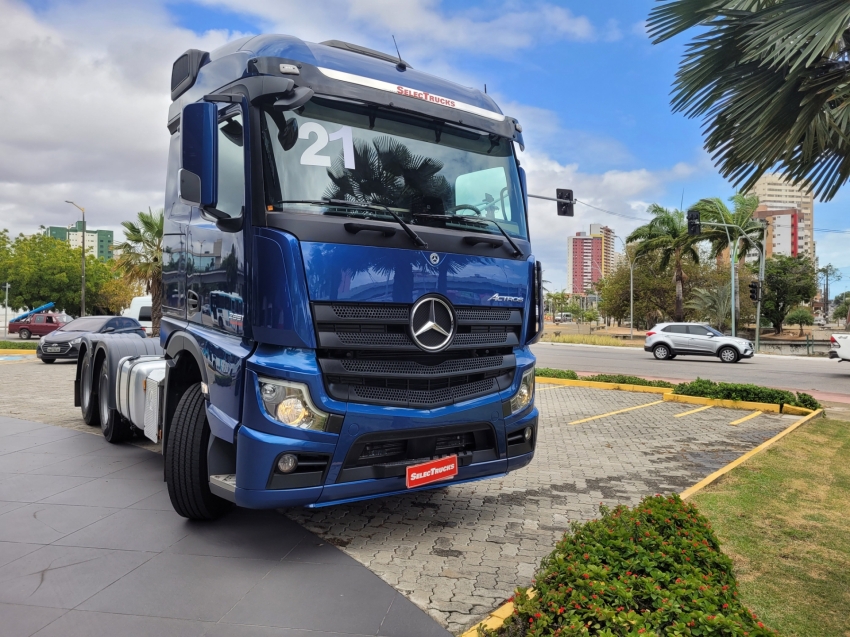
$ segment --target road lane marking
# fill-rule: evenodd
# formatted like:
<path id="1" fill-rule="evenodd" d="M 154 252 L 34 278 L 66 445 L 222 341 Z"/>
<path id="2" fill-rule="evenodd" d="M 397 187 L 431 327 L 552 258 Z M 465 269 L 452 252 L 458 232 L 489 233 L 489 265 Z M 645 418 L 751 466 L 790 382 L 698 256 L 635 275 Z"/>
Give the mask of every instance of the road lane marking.
<path id="1" fill-rule="evenodd" d="M 756 411 L 744 417 L 729 423 L 731 425 L 737 425 L 756 417 L 764 413 L 760 411 Z"/>
<path id="2" fill-rule="evenodd" d="M 605 417 L 619 414 L 655 405 L 661 404 L 665 401 L 657 401 L 649 403 L 631 407 L 598 415 L 587 418 L 567 423 L 571 425 L 579 424 Z"/>
<path id="3" fill-rule="evenodd" d="M 707 405 L 698 408 L 677 414 L 673 416 L 677 418 L 689 415 L 703 411 L 709 409 L 713 407 L 713 405 Z"/>

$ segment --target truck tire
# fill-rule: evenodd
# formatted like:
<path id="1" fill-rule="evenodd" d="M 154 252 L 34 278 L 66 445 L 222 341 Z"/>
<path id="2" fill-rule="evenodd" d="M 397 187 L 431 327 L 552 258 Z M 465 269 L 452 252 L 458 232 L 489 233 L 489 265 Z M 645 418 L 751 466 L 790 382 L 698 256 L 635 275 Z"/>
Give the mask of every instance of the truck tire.
<path id="1" fill-rule="evenodd" d="M 24 328 L 22 328 L 19 332 L 19 338 L 25 340 L 29 340 L 31 337 L 31 333 L 28 329 Z"/>
<path id="2" fill-rule="evenodd" d="M 177 405 L 168 435 L 165 470 L 169 496 L 176 512 L 183 517 L 194 520 L 215 520 L 233 508 L 233 504 L 213 494 L 209 487 L 209 478 L 207 462 L 207 452 L 211 433 L 205 410 L 205 402 L 200 383 L 196 383 L 187 389 Z"/>
<path id="3" fill-rule="evenodd" d="M 101 367 L 98 392 L 99 417 L 102 431 L 104 436 L 108 442 L 116 444 L 132 437 L 132 431 L 130 427 L 130 423 L 119 414 L 118 411 L 109 407 L 107 398 L 109 390 L 109 368 L 105 359 Z"/>
<path id="4" fill-rule="evenodd" d="M 100 425 L 99 412 L 96 387 L 98 386 L 93 377 L 91 350 L 86 352 L 82 362 L 80 378 L 80 407 L 84 421 L 90 426 L 96 427 Z"/>

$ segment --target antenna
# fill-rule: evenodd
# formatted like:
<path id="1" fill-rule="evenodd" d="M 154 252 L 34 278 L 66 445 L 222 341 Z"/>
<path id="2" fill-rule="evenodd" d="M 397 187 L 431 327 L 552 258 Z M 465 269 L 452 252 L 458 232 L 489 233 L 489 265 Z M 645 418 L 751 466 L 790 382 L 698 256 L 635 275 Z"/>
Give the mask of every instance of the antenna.
<path id="1" fill-rule="evenodd" d="M 397 65 L 398 70 L 405 71 L 407 67 L 406 63 L 402 60 L 398 46 L 394 34 L 392 37 L 398 56 L 399 61 Z"/>
<path id="2" fill-rule="evenodd" d="M 484 92 L 486 95 L 487 91 L 487 86 L 485 82 L 484 87 Z"/>

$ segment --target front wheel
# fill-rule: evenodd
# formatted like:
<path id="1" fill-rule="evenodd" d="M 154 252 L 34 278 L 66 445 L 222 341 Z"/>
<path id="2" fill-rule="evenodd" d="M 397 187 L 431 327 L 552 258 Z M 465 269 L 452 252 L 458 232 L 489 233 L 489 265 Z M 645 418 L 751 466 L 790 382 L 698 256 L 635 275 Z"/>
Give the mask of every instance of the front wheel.
<path id="1" fill-rule="evenodd" d="M 213 494 L 209 487 L 209 477 L 207 461 L 207 451 L 211 434 L 205 411 L 205 401 L 199 382 L 188 388 L 181 398 L 176 408 L 168 434 L 165 470 L 169 496 L 176 512 L 183 517 L 195 520 L 212 520 L 220 517 L 233 508 L 233 504 Z"/>
<path id="2" fill-rule="evenodd" d="M 31 332 L 27 329 L 24 328 L 19 331 L 19 338 L 25 340 L 29 340 L 31 337 Z"/>
<path id="3" fill-rule="evenodd" d="M 739 356 L 738 351 L 731 347 L 724 347 L 717 353 L 722 362 L 727 363 L 735 363 L 739 361 Z"/>
<path id="4" fill-rule="evenodd" d="M 653 353 L 654 357 L 658 360 L 666 360 L 671 358 L 671 352 L 668 346 L 664 344 L 658 344 L 653 349 Z"/>

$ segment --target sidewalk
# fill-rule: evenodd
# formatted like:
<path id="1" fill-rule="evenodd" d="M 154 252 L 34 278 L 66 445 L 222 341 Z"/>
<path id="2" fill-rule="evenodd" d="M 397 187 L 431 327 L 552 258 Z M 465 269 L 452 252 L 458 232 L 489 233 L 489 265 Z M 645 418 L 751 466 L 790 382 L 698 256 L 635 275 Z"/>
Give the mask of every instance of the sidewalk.
<path id="1" fill-rule="evenodd" d="M 396 637 L 449 635 L 436 622 L 363 565 L 277 512 L 238 509 L 221 520 L 209 524 L 189 522 L 173 512 L 162 477 L 162 458 L 153 452 L 130 445 L 111 446 L 100 435 L 0 416 L 0 614 L 3 637 L 89 637 L 93 635 L 244 637 L 280 635 L 286 637 L 325 637 L 361 635 Z"/>

